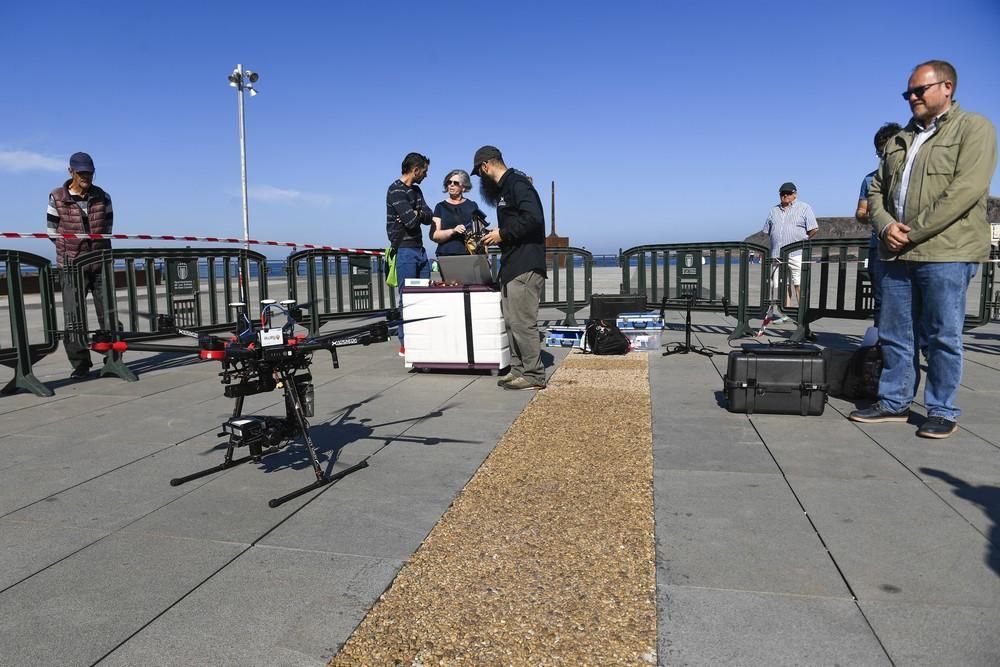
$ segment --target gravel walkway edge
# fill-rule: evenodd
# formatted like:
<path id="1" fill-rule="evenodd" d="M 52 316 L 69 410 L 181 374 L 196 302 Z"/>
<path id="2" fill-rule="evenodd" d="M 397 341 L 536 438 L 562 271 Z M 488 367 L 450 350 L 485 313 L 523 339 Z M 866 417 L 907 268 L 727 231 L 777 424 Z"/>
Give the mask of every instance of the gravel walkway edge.
<path id="1" fill-rule="evenodd" d="M 329 665 L 433 665 L 556 664 L 587 665 L 656 664 L 656 622 L 651 413 L 646 353 L 632 353 L 623 357 L 598 357 L 575 353 L 566 358 L 543 392 L 538 392 Z"/>

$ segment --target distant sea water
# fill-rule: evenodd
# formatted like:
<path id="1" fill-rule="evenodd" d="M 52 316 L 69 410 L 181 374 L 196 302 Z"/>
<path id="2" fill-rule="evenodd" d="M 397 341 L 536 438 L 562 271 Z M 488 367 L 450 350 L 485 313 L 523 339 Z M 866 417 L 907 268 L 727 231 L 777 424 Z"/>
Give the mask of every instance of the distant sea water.
<path id="1" fill-rule="evenodd" d="M 615 254 L 594 254 L 593 259 L 593 268 L 619 268 L 619 257 Z M 283 278 L 286 274 L 286 262 L 282 260 L 266 260 L 268 278 Z M 199 264 L 199 275 L 201 279 L 208 279 L 208 262 L 201 260 Z M 300 262 L 297 266 L 298 277 L 306 277 L 306 266 L 304 262 Z M 583 258 L 576 255 L 573 259 L 574 268 L 583 268 Z M 257 264 L 251 263 L 250 268 L 251 277 L 256 277 L 258 273 Z M 725 256 L 716 256 L 715 265 L 723 265 L 727 262 Z M 22 266 L 22 273 L 28 275 L 34 273 L 34 268 L 27 266 Z M 341 271 L 342 275 L 346 275 L 350 268 L 347 262 L 343 262 Z M 669 266 L 675 266 L 678 258 L 674 255 L 668 258 Z M 220 260 L 216 265 L 216 275 L 222 275 L 222 264 Z M 636 257 L 631 257 L 630 266 L 635 269 L 638 265 L 638 261 Z M 124 269 L 126 264 L 122 261 L 116 261 L 115 269 Z M 735 265 L 739 263 L 739 256 L 733 256 L 729 259 L 731 264 Z M 664 266 L 664 258 L 660 255 L 657 262 L 660 267 Z M 6 269 L 0 261 L 0 275 L 4 274 Z M 162 262 L 157 261 L 158 268 L 162 268 Z M 649 263 L 647 258 L 647 268 Z"/>

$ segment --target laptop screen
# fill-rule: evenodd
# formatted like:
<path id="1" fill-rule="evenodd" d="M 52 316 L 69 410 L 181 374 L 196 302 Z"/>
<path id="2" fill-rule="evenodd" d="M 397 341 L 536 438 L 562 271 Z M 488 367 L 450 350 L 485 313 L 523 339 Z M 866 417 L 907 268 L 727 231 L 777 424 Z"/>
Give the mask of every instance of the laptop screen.
<path id="1" fill-rule="evenodd" d="M 439 270 L 443 281 L 468 285 L 488 285 L 494 282 L 488 260 L 486 255 L 457 255 L 455 256 L 442 256 L 437 258 Z"/>

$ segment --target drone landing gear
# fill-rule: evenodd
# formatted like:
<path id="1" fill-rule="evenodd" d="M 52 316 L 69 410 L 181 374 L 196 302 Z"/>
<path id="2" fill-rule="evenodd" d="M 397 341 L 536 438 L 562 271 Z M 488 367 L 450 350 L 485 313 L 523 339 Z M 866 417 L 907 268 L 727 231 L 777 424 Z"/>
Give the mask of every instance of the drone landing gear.
<path id="1" fill-rule="evenodd" d="M 291 372 L 281 371 L 280 375 L 284 386 L 286 409 L 286 417 L 260 416 L 241 416 L 244 396 L 237 396 L 233 416 L 224 424 L 220 436 L 229 434 L 229 440 L 223 464 L 169 480 L 172 487 L 252 461 L 258 462 L 263 458 L 282 450 L 298 435 L 302 436 L 316 478 L 314 482 L 280 497 L 269 500 L 268 507 L 275 508 L 288 501 L 338 480 L 369 465 L 366 460 L 330 476 L 324 473 L 309 432 L 309 428 L 302 396 L 302 387 L 308 376 L 296 378 Z M 236 447 L 248 446 L 249 456 L 234 458 Z"/>
<path id="2" fill-rule="evenodd" d="M 299 496 L 338 480 L 352 473 L 362 469 L 368 467 L 367 460 L 363 461 L 337 473 L 330 475 L 323 475 L 322 471 L 316 471 L 317 477 L 315 482 L 285 495 L 268 501 L 268 507 L 275 508 L 284 503 Z"/>

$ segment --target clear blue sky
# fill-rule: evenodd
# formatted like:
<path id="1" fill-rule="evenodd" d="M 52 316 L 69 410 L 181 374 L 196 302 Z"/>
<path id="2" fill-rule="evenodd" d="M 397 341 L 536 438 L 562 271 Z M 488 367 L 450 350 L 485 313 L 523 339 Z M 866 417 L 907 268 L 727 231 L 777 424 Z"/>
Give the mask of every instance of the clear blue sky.
<path id="1" fill-rule="evenodd" d="M 884 120 L 907 121 L 909 109 L 900 97 L 913 64 L 932 58 L 949 59 L 959 71 L 958 101 L 1000 123 L 1000 4 L 997 0 L 781 2 L 355 2 L 13 2 L 2 6 L 4 79 L 0 105 L 0 194 L 4 198 L 1 231 L 42 231 L 47 192 L 62 181 L 69 153 L 89 151 L 97 162 L 97 183 L 113 194 L 118 232 L 242 236 L 236 93 L 225 80 L 237 62 L 260 72 L 259 96 L 246 99 L 251 237 L 369 248 L 384 246 L 384 194 L 407 151 L 423 151 L 433 162 L 423 189 L 431 205 L 442 198 L 440 183 L 450 168 L 470 169 L 473 150 L 485 143 L 499 145 L 509 164 L 533 176 L 549 216 L 549 183 L 557 183 L 557 230 L 577 246 L 604 253 L 642 243 L 740 239 L 759 228 L 781 182 L 792 179 L 819 216 L 852 216 L 862 176 L 875 166 L 871 137 Z M 4 245 L 48 254 L 50 244 L 7 241 Z"/>

